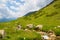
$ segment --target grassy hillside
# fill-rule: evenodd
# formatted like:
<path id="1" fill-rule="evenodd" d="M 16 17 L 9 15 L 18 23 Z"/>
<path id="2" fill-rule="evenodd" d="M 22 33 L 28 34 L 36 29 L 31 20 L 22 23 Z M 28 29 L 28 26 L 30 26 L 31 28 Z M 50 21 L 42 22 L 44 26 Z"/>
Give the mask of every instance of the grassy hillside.
<path id="1" fill-rule="evenodd" d="M 5 22 L 5 23 L 0 23 L 0 29 L 5 29 L 8 33 L 12 33 L 7 35 L 16 36 L 17 34 L 15 32 L 14 35 L 11 35 L 14 31 L 13 31 L 14 29 L 17 26 L 17 24 L 21 24 L 23 28 L 25 28 L 27 24 L 34 24 L 35 26 L 39 24 L 42 24 L 44 27 L 43 27 L 43 31 L 47 31 L 51 29 L 52 30 L 55 31 L 56 35 L 60 35 L 60 28 L 57 28 L 55 29 L 55 27 L 59 26 L 60 25 L 60 0 L 54 0 L 54 2 L 44 8 L 38 11 L 35 12 L 32 12 L 32 14 L 24 16 L 23 17 L 19 18 L 17 20 L 14 20 L 9 22 Z M 37 35 L 35 35 L 35 33 L 32 32 L 32 35 L 34 34 L 35 36 L 32 36 L 32 38 L 34 38 L 37 37 Z M 14 40 L 15 37 L 9 40 Z M 20 33 L 20 30 L 18 34 L 21 35 L 19 34 Z M 25 33 L 25 32 L 22 32 L 22 33 Z M 30 38 L 31 36 L 30 37 L 28 36 Z M 28 35 L 28 34 L 27 34 Z M 24 36 L 23 36 L 24 37 Z"/>

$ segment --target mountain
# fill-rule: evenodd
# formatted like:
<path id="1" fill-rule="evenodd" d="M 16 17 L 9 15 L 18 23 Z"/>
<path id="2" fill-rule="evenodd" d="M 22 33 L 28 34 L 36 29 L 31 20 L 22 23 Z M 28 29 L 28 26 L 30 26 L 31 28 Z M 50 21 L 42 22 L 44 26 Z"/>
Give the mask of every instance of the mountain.
<path id="1" fill-rule="evenodd" d="M 1 0 L 0 3 L 2 5 L 4 6 L 1 6 L 0 7 L 0 20 L 4 19 L 6 19 L 2 21 L 8 21 L 9 19 L 9 21 L 13 19 L 14 20 L 13 18 L 15 18 L 15 19 L 19 17 L 21 17 L 28 13 L 33 11 L 37 11 L 42 8 L 46 6 L 47 5 L 48 5 L 52 2 L 54 1 L 52 0 L 40 0 L 42 1 L 38 0 L 33 1 L 35 0 L 22 0 L 24 1 L 18 0 L 20 1 L 14 0 L 15 1 L 12 0 L 8 1 L 10 0 L 6 0 L 5 2 Z M 12 1 L 13 1 L 13 2 L 12 3 Z M 3 4 L 4 4 L 5 5 L 3 5 Z"/>
<path id="2" fill-rule="evenodd" d="M 15 20 L 17 18 L 12 18 L 6 19 L 8 18 L 2 18 L 1 20 L 0 18 L 0 22 L 8 22 L 12 20 Z"/>
<path id="3" fill-rule="evenodd" d="M 23 16 L 27 16 L 32 14 L 38 11 L 32 11 L 34 12 L 30 12 Z"/>
<path id="4" fill-rule="evenodd" d="M 0 26 L 2 29 L 6 27 L 10 27 L 12 30 L 14 26 L 15 27 L 18 25 L 16 24 L 21 24 L 23 29 L 24 28 L 25 28 L 27 24 L 34 24 L 35 26 L 39 24 L 43 25 L 43 29 L 41 30 L 48 32 L 46 31 L 52 30 L 57 34 L 55 35 L 60 35 L 60 28 L 57 28 L 57 26 L 60 26 L 60 0 L 54 0 L 54 2 L 47 6 L 42 9 L 35 12 L 32 12 L 32 14 L 28 13 L 30 14 L 27 14 L 27 16 L 24 16 L 15 20 L 8 22 L 6 22 L 0 23 Z M 56 26 L 56 30 L 55 28 Z"/>
<path id="5" fill-rule="evenodd" d="M 60 2 L 59 4 L 60 1 L 59 0 L 55 0 L 54 2 L 42 9 L 36 12 L 32 12 L 32 14 L 28 13 L 30 14 L 28 16 L 24 16 L 20 18 L 17 19 L 16 22 L 21 22 L 19 23 L 24 24 L 33 23 L 37 25 L 38 24 L 42 24 L 46 25 L 44 24 L 49 25 L 60 25 L 60 11 L 59 13 L 60 9 Z M 22 21 L 23 21 L 23 22 L 22 23 Z"/>

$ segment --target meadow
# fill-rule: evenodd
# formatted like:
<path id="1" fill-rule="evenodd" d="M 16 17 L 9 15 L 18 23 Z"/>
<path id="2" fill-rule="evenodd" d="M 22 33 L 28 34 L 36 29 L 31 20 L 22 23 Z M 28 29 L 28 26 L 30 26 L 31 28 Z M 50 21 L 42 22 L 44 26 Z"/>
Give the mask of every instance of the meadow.
<path id="1" fill-rule="evenodd" d="M 15 28 L 16 28 L 18 24 L 22 25 L 22 29 L 25 29 L 27 24 L 34 24 L 35 26 L 40 24 L 44 26 L 43 27 L 42 30 L 46 32 L 50 31 L 48 30 L 53 30 L 57 36 L 60 36 L 60 28 L 57 26 L 60 26 L 60 0 L 54 0 L 53 2 L 40 10 L 33 12 L 31 12 L 28 14 L 15 20 L 10 21 L 8 22 L 4 22 L 0 23 L 0 29 L 4 29 L 6 32 L 6 38 L 2 39 L 5 40 L 24 40 L 24 38 L 27 38 L 25 40 L 35 40 L 36 39 L 41 40 L 41 38 L 40 34 L 38 34 L 35 32 L 31 30 L 32 31 L 26 31 L 22 30 L 16 31 Z"/>

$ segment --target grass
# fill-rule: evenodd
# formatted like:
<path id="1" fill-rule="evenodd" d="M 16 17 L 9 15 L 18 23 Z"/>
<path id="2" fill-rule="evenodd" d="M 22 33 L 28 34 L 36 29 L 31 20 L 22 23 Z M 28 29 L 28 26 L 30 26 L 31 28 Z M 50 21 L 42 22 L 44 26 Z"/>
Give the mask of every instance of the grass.
<path id="1" fill-rule="evenodd" d="M 52 30 L 57 34 L 55 35 L 59 35 L 60 37 L 60 28 L 57 27 L 59 24 L 60 26 L 60 0 L 54 0 L 54 2 L 53 2 L 49 5 L 42 9 L 35 12 L 32 12 L 32 14 L 27 15 L 12 21 L 8 22 L 6 22 L 0 23 L 0 29 L 5 29 L 7 33 L 7 37 L 8 39 L 7 40 L 23 40 L 24 37 L 26 37 L 26 40 L 30 40 L 28 39 L 32 40 L 36 38 L 40 39 L 38 38 L 42 39 L 38 36 L 40 35 L 35 32 L 28 32 L 22 31 L 24 30 L 18 31 L 16 33 L 15 29 L 17 25 L 18 24 L 22 25 L 22 28 L 26 28 L 26 25 L 29 24 L 34 24 L 36 27 L 36 25 L 41 24 L 43 25 L 43 29 L 41 30 L 48 32 L 46 31 Z M 56 26 L 57 28 L 55 29 Z M 20 36 L 19 37 L 19 35 L 20 35 Z M 16 38 L 17 39 L 15 39 L 15 38 Z"/>

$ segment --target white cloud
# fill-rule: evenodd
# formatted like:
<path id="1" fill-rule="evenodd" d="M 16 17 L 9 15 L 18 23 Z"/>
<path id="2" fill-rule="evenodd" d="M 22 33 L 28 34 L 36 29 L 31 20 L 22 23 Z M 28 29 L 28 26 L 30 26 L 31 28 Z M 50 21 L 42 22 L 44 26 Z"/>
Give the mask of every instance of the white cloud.
<path id="1" fill-rule="evenodd" d="M 4 10 L 3 11 L 2 13 L 0 10 L 0 14 L 5 15 L 6 16 L 2 16 L 0 15 L 0 18 L 3 18 L 4 17 L 8 19 L 9 18 L 17 18 L 22 16 L 28 13 L 28 12 L 35 11 L 36 11 L 44 7 L 49 4 L 49 3 L 53 1 L 54 0 L 20 0 L 20 2 L 16 2 L 15 0 L 0 0 L 0 9 Z M 23 1 L 24 1 L 24 2 L 23 3 Z M 4 13 L 5 13 L 6 14 L 4 14 Z"/>
<path id="2" fill-rule="evenodd" d="M 10 6 L 11 9 L 17 9 L 13 6 Z"/>
<path id="3" fill-rule="evenodd" d="M 0 19 L 4 18 L 3 17 L 1 13 L 0 14 Z"/>

